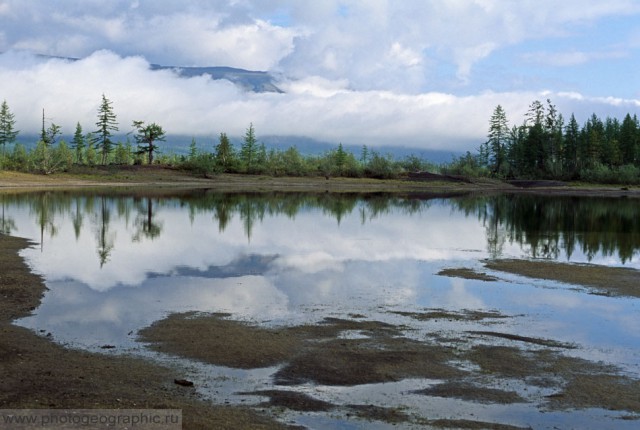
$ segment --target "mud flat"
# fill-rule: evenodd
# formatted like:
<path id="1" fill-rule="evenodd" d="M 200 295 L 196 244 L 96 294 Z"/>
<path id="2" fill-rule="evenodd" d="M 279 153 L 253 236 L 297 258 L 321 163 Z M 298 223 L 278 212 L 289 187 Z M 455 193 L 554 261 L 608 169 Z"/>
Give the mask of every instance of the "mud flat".
<path id="1" fill-rule="evenodd" d="M 155 365 L 145 360 L 125 357 L 90 353 L 76 350 L 67 349 L 52 342 L 45 332 L 38 335 L 27 329 L 11 325 L 12 320 L 29 314 L 39 303 L 45 288 L 41 278 L 31 272 L 17 253 L 30 244 L 22 239 L 0 235 L 0 363 L 0 378 L 2 385 L 0 392 L 0 408 L 7 409 L 73 408 L 92 409 L 139 409 L 143 408 L 160 409 L 182 409 L 184 429 L 281 429 L 288 428 L 263 414 L 247 408 L 215 406 L 198 400 L 193 388 L 177 385 L 174 381 L 183 377 L 181 371 Z"/>
<path id="2" fill-rule="evenodd" d="M 246 368 L 254 366 L 280 366 L 273 376 L 274 388 L 245 394 L 259 395 L 269 398 L 261 405 L 299 411 L 328 411 L 333 414 L 354 415 L 366 419 L 427 425 L 440 428 L 520 428 L 503 423 L 486 423 L 478 421 L 430 420 L 393 407 L 385 408 L 355 403 L 333 404 L 310 394 L 296 391 L 297 387 L 313 385 L 344 387 L 421 378 L 437 381 L 431 388 L 413 392 L 420 395 L 456 399 L 482 404 L 503 404 L 526 403 L 542 410 L 561 410 L 599 408 L 623 412 L 626 419 L 640 420 L 640 383 L 614 367 L 564 355 L 576 346 L 547 339 L 540 339 L 494 332 L 458 332 L 458 338 L 443 342 L 436 336 L 420 341 L 407 336 L 413 329 L 408 325 L 395 325 L 373 320 L 330 318 L 313 325 L 270 327 L 231 319 L 231 315 L 182 313 L 157 322 L 140 332 L 140 339 L 158 351 L 233 368 Z M 423 320 L 437 318 L 463 323 L 505 317 L 493 312 L 452 314 L 441 310 L 430 310 L 423 313 L 398 314 L 409 319 Z M 514 384 L 532 388 L 516 391 L 506 388 L 504 381 L 520 381 Z M 343 332 L 358 333 L 355 337 L 340 336 Z"/>
<path id="3" fill-rule="evenodd" d="M 640 271 L 634 269 L 586 264 L 575 264 L 528 260 L 513 260 L 492 260 L 484 262 L 486 267 L 492 270 L 506 272 L 532 278 L 551 280 L 593 288 L 594 293 L 610 296 L 617 296 L 640 297 Z"/>

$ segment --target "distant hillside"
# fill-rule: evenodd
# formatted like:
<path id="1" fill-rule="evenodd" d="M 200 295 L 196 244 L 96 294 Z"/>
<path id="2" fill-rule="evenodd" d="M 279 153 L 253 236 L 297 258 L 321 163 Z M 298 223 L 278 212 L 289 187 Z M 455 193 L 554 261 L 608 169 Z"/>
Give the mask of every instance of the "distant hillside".
<path id="1" fill-rule="evenodd" d="M 166 66 L 156 65 L 151 65 L 153 70 L 164 70 L 169 69 L 177 71 L 182 77 L 191 77 L 205 75 L 205 74 L 216 80 L 225 79 L 230 81 L 247 91 L 260 92 L 269 92 L 284 93 L 281 89 L 276 86 L 275 80 L 268 72 L 260 71 L 253 71 L 228 67 L 188 67 Z"/>
<path id="2" fill-rule="evenodd" d="M 263 71 L 254 71 L 236 68 L 220 66 L 200 67 L 166 66 L 165 65 L 151 64 L 151 70 L 174 70 L 181 76 L 186 78 L 205 75 L 209 75 L 212 79 L 219 80 L 225 79 L 237 85 L 246 91 L 259 92 L 269 92 L 284 93 L 281 89 L 277 87 L 275 78 L 267 72 Z M 69 61 L 79 61 L 79 58 L 42 55 L 39 54 L 35 56 L 44 60 L 51 59 L 59 59 Z"/>
<path id="3" fill-rule="evenodd" d="M 318 140 L 306 137 L 296 136 L 258 136 L 258 141 L 265 144 L 268 149 L 274 149 L 285 150 L 294 146 L 304 155 L 319 155 L 337 148 L 338 144 Z M 453 158 L 462 155 L 459 152 L 397 146 L 370 146 L 369 150 L 384 154 L 390 154 L 398 160 L 410 155 L 413 155 L 433 163 L 438 164 L 451 162 Z M 187 154 L 193 137 L 172 135 L 168 137 L 165 151 L 180 154 Z M 217 142 L 216 138 L 196 137 L 197 146 L 199 150 L 212 151 Z M 352 153 L 359 158 L 362 151 L 362 145 L 349 145 L 343 144 L 344 149 Z M 242 138 L 230 136 L 231 142 L 238 150 L 242 144 Z"/>

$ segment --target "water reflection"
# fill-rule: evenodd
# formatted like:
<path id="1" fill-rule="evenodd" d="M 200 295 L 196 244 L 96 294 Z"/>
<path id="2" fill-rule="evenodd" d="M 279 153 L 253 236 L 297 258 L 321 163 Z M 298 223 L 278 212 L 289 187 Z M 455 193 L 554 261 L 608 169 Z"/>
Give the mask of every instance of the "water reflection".
<path id="1" fill-rule="evenodd" d="M 569 261 L 576 252 L 581 252 L 590 261 L 599 256 L 616 257 L 622 263 L 630 262 L 637 256 L 640 249 L 640 203 L 637 199 L 613 198 L 547 197 L 531 195 L 501 195 L 499 196 L 461 199 L 455 200 L 456 207 L 468 215 L 475 214 L 486 228 L 487 247 L 493 257 L 501 257 L 505 243 L 518 244 L 529 257 L 536 258 L 558 259 L 563 256 Z"/>
<path id="2" fill-rule="evenodd" d="M 132 242 L 153 241 L 163 236 L 164 222 L 160 214 L 178 209 L 187 212 L 191 225 L 198 216 L 208 216 L 223 234 L 235 218 L 240 221 L 247 241 L 251 241 L 257 225 L 264 223 L 265 217 L 272 218 L 282 216 L 292 220 L 304 212 L 317 211 L 334 219 L 339 226 L 345 218 L 357 217 L 362 225 L 401 214 L 407 216 L 426 213 L 434 201 L 414 198 L 399 198 L 382 195 L 366 196 L 351 194 L 227 194 L 199 191 L 194 193 L 171 197 L 116 196 L 104 194 L 53 193 L 49 192 L 9 195 L 0 195 L 1 214 L 0 231 L 8 235 L 20 230 L 13 212 L 28 208 L 30 217 L 39 228 L 39 242 L 43 248 L 48 240 L 56 237 L 61 223 L 72 222 L 74 237 L 79 242 L 87 218 L 92 226 L 100 268 L 108 263 L 116 245 L 116 236 L 121 224 L 131 229 L 130 235 Z M 550 198 L 527 195 L 500 195 L 495 196 L 456 198 L 444 201 L 439 199 L 436 204 L 450 206 L 451 212 L 449 222 L 454 223 L 461 215 L 478 218 L 485 230 L 485 248 L 491 257 L 497 258 L 509 253 L 505 247 L 517 246 L 521 252 L 532 258 L 560 259 L 573 260 L 577 253 L 577 261 L 592 261 L 599 258 L 611 262 L 613 256 L 620 264 L 632 263 L 640 251 L 640 204 L 634 199 L 559 197 Z M 452 244 L 457 242 L 457 235 L 452 234 L 450 238 Z"/>
<path id="3" fill-rule="evenodd" d="M 368 319 L 412 327 L 406 335 L 422 340 L 446 331 L 487 330 L 477 322 L 417 321 L 402 314 L 430 309 L 497 311 L 511 317 L 500 321 L 498 330 L 581 345 L 570 353 L 613 363 L 636 375 L 640 374 L 638 299 L 591 296 L 548 282 L 531 281 L 505 274 L 497 283 L 435 275 L 444 267 L 481 267 L 479 260 L 489 257 L 544 257 L 639 267 L 640 221 L 637 202 L 631 200 L 544 198 L 525 196 L 468 197 L 451 199 L 406 198 L 381 195 L 277 194 L 225 194 L 202 191 L 165 195 L 119 194 L 77 192 L 0 195 L 3 230 L 40 242 L 39 247 L 22 251 L 32 268 L 43 275 L 49 288 L 35 314 L 16 322 L 38 332 L 51 333 L 55 341 L 96 350 L 105 345 L 116 345 L 115 352 L 137 352 L 136 331 L 175 311 L 225 312 L 263 324 L 298 324 L 330 317 L 350 318 L 356 314 Z M 398 408 L 407 397 L 397 396 Z M 420 397 L 415 405 L 430 403 Z"/>

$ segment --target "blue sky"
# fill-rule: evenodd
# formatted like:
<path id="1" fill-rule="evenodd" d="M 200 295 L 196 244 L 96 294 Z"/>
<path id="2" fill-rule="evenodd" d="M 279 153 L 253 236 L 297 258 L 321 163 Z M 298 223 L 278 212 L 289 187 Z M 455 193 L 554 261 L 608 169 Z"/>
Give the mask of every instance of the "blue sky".
<path id="1" fill-rule="evenodd" d="M 259 134 L 298 135 L 334 142 L 463 150 L 476 148 L 486 135 L 488 120 L 496 104 L 502 104 L 512 124 L 519 124 L 532 100 L 550 98 L 567 117 L 574 111 L 581 122 L 594 112 L 603 117 L 637 113 L 640 101 L 640 1 L 544 0 L 208 0 L 114 0 L 107 2 L 95 0 L 0 0 L 0 97 L 9 103 L 22 131 L 38 130 L 40 111 L 45 108 L 53 120 L 69 132 L 79 120 L 88 129 L 95 123 L 95 110 L 103 92 L 112 100 L 124 131 L 133 119 L 159 122 L 171 133 L 213 137 L 220 132 L 241 135 L 251 121 Z M 285 94 L 247 94 L 228 84 L 199 78 L 181 80 L 169 72 L 151 72 L 149 63 L 183 66 L 227 66 L 269 71 L 277 75 Z M 34 58 L 32 53 L 83 58 L 76 63 Z"/>

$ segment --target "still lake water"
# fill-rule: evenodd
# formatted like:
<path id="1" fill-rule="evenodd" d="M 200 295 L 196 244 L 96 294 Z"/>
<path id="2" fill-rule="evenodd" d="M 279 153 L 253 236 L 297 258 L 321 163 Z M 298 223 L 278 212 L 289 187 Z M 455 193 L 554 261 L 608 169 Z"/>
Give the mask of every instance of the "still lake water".
<path id="1" fill-rule="evenodd" d="M 266 325 L 293 325 L 358 314 L 372 320 L 413 326 L 416 338 L 427 332 L 460 330 L 443 321 L 416 322 L 393 313 L 442 309 L 452 311 L 496 311 L 513 317 L 500 324 L 500 331 L 578 344 L 565 354 L 616 365 L 635 378 L 640 378 L 640 299 L 593 295 L 585 288 L 491 272 L 501 280 L 489 282 L 436 275 L 443 268 L 465 267 L 487 272 L 481 261 L 488 258 L 545 259 L 640 269 L 640 201 L 623 199 L 516 196 L 508 195 L 431 199 L 325 194 L 223 194 L 202 190 L 161 197 L 149 197 L 99 192 L 47 192 L 0 195 L 0 231 L 33 240 L 37 245 L 22 252 L 31 268 L 43 276 L 49 289 L 33 315 L 15 322 L 66 345 L 111 354 L 129 353 L 187 367 L 196 381 L 208 380 L 199 391 L 214 402 L 248 402 L 235 392 L 274 387 L 270 377 L 276 369 L 241 371 L 170 358 L 150 351 L 136 341 L 137 331 L 175 311 L 230 312 L 233 318 Z M 470 402 L 431 398 L 428 409 L 423 396 L 414 398 L 406 392 L 429 385 L 430 381 L 406 380 L 398 383 L 350 387 L 301 386 L 296 389 L 335 403 L 348 402 L 407 407 L 435 418 L 500 419 L 515 423 L 534 422 L 539 429 L 569 424 L 585 428 L 605 428 L 612 424 L 599 411 L 548 412 L 543 415 L 532 406 L 476 405 Z M 285 418 L 316 428 L 386 428 L 385 423 L 348 421 L 329 415 L 291 415 Z M 487 329 L 482 324 L 466 322 L 464 330 Z M 632 428 L 637 422 L 615 421 L 617 428 Z M 106 352 L 103 345 L 116 346 Z"/>

